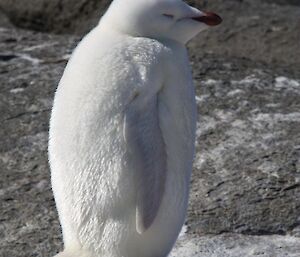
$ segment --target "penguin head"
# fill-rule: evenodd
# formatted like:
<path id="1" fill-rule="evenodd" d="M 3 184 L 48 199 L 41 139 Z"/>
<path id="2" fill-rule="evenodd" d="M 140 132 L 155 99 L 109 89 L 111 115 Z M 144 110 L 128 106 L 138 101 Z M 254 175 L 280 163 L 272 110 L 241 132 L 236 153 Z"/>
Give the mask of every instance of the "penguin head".
<path id="1" fill-rule="evenodd" d="M 100 23 L 126 34 L 137 37 L 146 37 L 159 40 L 168 39 L 174 40 L 180 43 L 185 44 L 203 30 L 210 26 L 214 26 L 220 24 L 222 20 L 217 14 L 210 12 L 204 12 L 190 6 L 181 0 L 114 0 L 100 22 Z"/>

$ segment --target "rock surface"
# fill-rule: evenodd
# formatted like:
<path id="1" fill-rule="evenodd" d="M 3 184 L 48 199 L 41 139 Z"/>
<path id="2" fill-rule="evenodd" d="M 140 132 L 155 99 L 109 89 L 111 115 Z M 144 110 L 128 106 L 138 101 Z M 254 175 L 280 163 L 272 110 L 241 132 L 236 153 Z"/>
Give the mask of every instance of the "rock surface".
<path id="1" fill-rule="evenodd" d="M 52 105 L 53 94 L 63 70 L 70 49 L 73 44 L 74 38 L 70 37 L 60 37 L 11 29 L 0 28 L 0 79 L 1 83 L 0 94 L 0 111 L 1 115 L 0 132 L 0 251 L 0 257 L 52 256 L 57 248 L 61 246 L 59 226 L 50 184 L 50 177 L 47 159 L 47 145 L 49 113 Z"/>
<path id="2" fill-rule="evenodd" d="M 19 4 L 19 0 L 0 0 L 0 7 L 8 16 L 13 24 L 20 27 L 45 32 L 74 32 L 81 33 L 86 32 L 95 26 L 111 1 L 109 0 L 50 0 L 52 1 L 44 0 L 30 0 L 26 1 L 26 4 Z"/>
<path id="3" fill-rule="evenodd" d="M 224 19 L 223 24 L 215 29 L 203 33 L 202 37 L 193 41 L 195 47 L 205 51 L 213 52 L 224 57 L 244 57 L 269 63 L 275 63 L 279 65 L 300 65 L 299 58 L 294 58 L 300 55 L 300 48 L 295 42 L 300 40 L 300 2 L 297 0 L 277 0 L 273 1 L 265 0 L 227 0 L 226 3 L 222 0 L 207 1 L 191 0 L 189 2 L 201 9 L 208 10 L 212 10 L 220 14 Z M 46 0 L 28 0 L 25 5 L 18 4 L 18 0 L 0 0 L 0 7 L 8 16 L 14 24 L 20 27 L 46 32 L 67 33 L 76 33 L 80 35 L 88 31 L 97 24 L 101 16 L 109 4 L 111 0 L 54 0 L 50 1 Z M 285 4 L 280 6 L 273 3 Z M 292 3 L 296 5 L 289 5 Z"/>
<path id="4" fill-rule="evenodd" d="M 0 7 L 8 16 L 14 24 L 20 27 L 41 31 L 53 32 L 75 32 L 80 33 L 87 32 L 93 26 L 94 26 L 107 8 L 111 1 L 112 0 L 54 0 L 50 1 L 46 0 L 27 0 L 25 4 L 19 4 L 19 0 L 0 0 Z M 248 12 L 248 8 L 244 8 L 240 9 L 239 6 L 245 7 L 245 4 L 256 6 L 263 4 L 265 2 L 275 4 L 273 3 L 284 5 L 300 5 L 299 0 L 262 0 L 258 1 L 244 0 L 227 0 L 225 6 L 222 0 L 209 1 L 205 0 L 188 0 L 188 2 L 198 7 L 218 9 L 222 13 L 227 12 L 231 9 L 233 15 L 232 18 L 236 19 L 236 13 L 247 13 L 251 14 L 251 18 L 260 16 L 260 8 L 257 8 L 255 13 Z M 278 14 L 282 17 L 283 17 L 283 14 Z"/>
<path id="5" fill-rule="evenodd" d="M 292 233 L 299 224 L 300 202 L 300 129 L 300 85 L 299 74 L 286 74 L 283 70 L 269 69 L 261 65 L 243 60 L 224 59 L 216 58 L 202 59 L 199 70 L 199 61 L 195 55 L 193 59 L 195 75 L 197 87 L 197 98 L 199 113 L 199 122 L 197 132 L 197 149 L 192 180 L 191 202 L 188 219 L 190 230 L 199 233 L 218 233 L 231 231 L 250 234 L 281 234 Z"/>
<path id="6" fill-rule="evenodd" d="M 181 237 L 171 256 L 190 257 L 230 257 L 253 256 L 296 257 L 299 252 L 300 222 L 300 67 L 300 57 L 297 53 L 299 31 L 288 28 L 296 28 L 297 16 L 292 22 L 292 17 L 299 12 L 299 7 L 263 4 L 261 13 L 289 11 L 290 17 L 281 23 L 290 33 L 288 45 L 282 45 L 280 36 L 287 31 L 283 30 L 275 35 L 268 52 L 263 55 L 259 47 L 265 39 L 260 26 L 252 26 L 251 19 L 244 13 L 243 19 L 233 27 L 225 24 L 223 28 L 203 34 L 189 45 L 196 87 L 199 118 L 197 133 L 197 149 L 191 186 L 191 195 L 187 221 L 187 234 Z M 53 256 L 62 246 L 59 224 L 51 191 L 47 154 L 48 121 L 54 92 L 70 54 L 81 36 L 46 34 L 12 28 L 6 19 L 0 18 L 0 31 L 0 111 L 1 115 L 0 136 L 0 257 Z M 252 36 L 257 35 L 261 40 L 254 40 L 250 48 L 241 40 L 248 30 L 252 30 Z M 238 1 L 230 1 L 222 6 L 230 15 L 232 6 L 238 7 Z M 242 1 L 240 9 L 247 7 L 250 14 L 257 10 L 247 1 Z M 234 40 L 226 42 L 221 40 L 228 32 L 236 35 Z M 238 46 L 231 53 L 227 48 L 235 40 Z M 267 15 L 264 24 L 269 24 Z M 250 50 L 251 56 L 244 58 Z M 279 61 L 272 62 L 273 57 Z M 214 37 L 217 42 L 211 43 Z M 221 52 L 223 46 L 225 53 Z M 241 233 L 249 235 L 232 234 Z"/>
<path id="7" fill-rule="evenodd" d="M 300 239 L 295 237 L 274 235 L 270 236 L 254 236 L 234 234 L 224 234 L 216 236 L 207 236 L 197 237 L 189 235 L 183 235 L 179 238 L 175 247 L 169 257 L 251 257 L 255 256 L 272 257 L 298 257 L 300 250 Z"/>

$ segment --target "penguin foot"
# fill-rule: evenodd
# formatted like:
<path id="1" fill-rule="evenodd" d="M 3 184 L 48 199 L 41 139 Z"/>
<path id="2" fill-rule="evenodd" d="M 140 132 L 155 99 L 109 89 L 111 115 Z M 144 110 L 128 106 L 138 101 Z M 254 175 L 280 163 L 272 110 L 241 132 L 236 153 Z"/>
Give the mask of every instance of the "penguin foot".
<path id="1" fill-rule="evenodd" d="M 66 251 L 61 252 L 54 256 L 55 257 L 95 257 L 93 256 L 88 252 L 82 250 L 80 251 L 68 251 L 64 250 Z"/>

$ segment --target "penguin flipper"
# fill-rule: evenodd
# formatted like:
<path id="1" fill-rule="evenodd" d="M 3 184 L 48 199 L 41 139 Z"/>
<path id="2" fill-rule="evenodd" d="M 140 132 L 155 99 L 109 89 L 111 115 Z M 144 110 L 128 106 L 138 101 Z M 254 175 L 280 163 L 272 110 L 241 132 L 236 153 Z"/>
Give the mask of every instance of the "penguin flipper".
<path id="1" fill-rule="evenodd" d="M 128 107 L 125 114 L 124 125 L 124 135 L 128 150 L 130 167 L 133 172 L 136 172 L 137 197 L 136 204 L 136 228 L 138 233 L 143 233 L 151 226 L 158 212 L 165 189 L 167 166 L 166 148 L 159 122 L 159 103 L 158 94 L 156 94 L 146 103 L 141 104 L 141 101 L 137 100 L 132 102 Z"/>

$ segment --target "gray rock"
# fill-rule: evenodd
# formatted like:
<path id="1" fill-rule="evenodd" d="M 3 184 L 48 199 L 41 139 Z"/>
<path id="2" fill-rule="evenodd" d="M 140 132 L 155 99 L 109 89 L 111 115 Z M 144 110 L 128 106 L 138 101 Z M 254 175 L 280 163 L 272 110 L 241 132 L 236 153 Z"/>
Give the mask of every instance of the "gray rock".
<path id="1" fill-rule="evenodd" d="M 289 5 L 290 1 L 280 1 L 287 4 L 281 6 L 277 5 L 272 2 L 257 0 L 222 0 L 208 1 L 190 0 L 189 2 L 202 9 L 212 10 L 217 12 L 223 17 L 224 21 L 222 25 L 203 34 L 193 41 L 193 45 L 205 52 L 213 52 L 218 55 L 232 57 L 244 57 L 273 64 L 290 66 L 291 65 L 300 65 L 300 48 L 294 42 L 300 39 L 300 6 Z M 9 17 L 12 22 L 19 27 L 37 30 L 47 32 L 84 34 L 97 24 L 101 16 L 109 4 L 111 0 L 65 0 L 61 1 L 55 0 L 50 1 L 44 0 L 29 0 L 23 5 L 18 4 L 18 0 L 0 0 L 0 7 Z"/>
<path id="2" fill-rule="evenodd" d="M 69 49 L 73 48 L 75 39 L 71 37 L 55 36 L 10 29 L 11 30 L 0 29 L 0 79 L 1 83 L 0 96 L 0 111 L 1 115 L 0 132 L 0 243 L 0 257 L 17 256 L 52 256 L 61 243 L 60 229 L 50 185 L 50 177 L 47 159 L 48 121 L 54 92 L 69 54 Z"/>
<path id="3" fill-rule="evenodd" d="M 296 42 L 300 39 L 300 24 L 299 20 L 300 14 L 300 6 L 281 5 L 270 4 L 260 0 L 226 1 L 221 1 L 210 1 L 206 8 L 209 10 L 213 10 L 220 14 L 223 18 L 223 23 L 219 26 L 203 33 L 195 40 L 191 42 L 192 47 L 201 51 L 209 53 L 213 53 L 217 55 L 230 58 L 234 57 L 252 59 L 250 60 L 264 62 L 270 65 L 300 67 L 300 48 Z"/>
<path id="4" fill-rule="evenodd" d="M 14 27 L 13 26 L 6 15 L 1 11 L 1 8 L 0 10 L 0 27 L 10 28 Z"/>
<path id="5" fill-rule="evenodd" d="M 300 239 L 288 236 L 280 236 L 276 235 L 268 236 L 255 236 L 232 234 L 223 234 L 216 236 L 204 236 L 200 237 L 188 235 L 184 235 L 179 238 L 170 256 L 171 257 L 238 257 L 251 257 L 255 256 L 272 257 L 298 257 L 300 250 Z"/>
<path id="6" fill-rule="evenodd" d="M 48 32 L 52 31 L 58 33 L 62 32 L 69 33 L 71 32 L 82 33 L 89 31 L 92 27 L 96 25 L 100 18 L 111 1 L 109 0 L 54 0 L 50 1 L 46 0 L 30 0 L 26 1 L 26 4 L 19 4 L 19 0 L 0 0 L 0 7 L 8 16 L 13 24 L 19 27 L 40 31 Z"/>
<path id="7" fill-rule="evenodd" d="M 196 57 L 194 57 L 194 66 L 197 88 L 199 116 L 197 147 L 197 153 L 195 158 L 190 209 L 188 219 L 190 230 L 199 234 L 210 233 L 234 232 L 252 234 L 282 234 L 291 233 L 293 229 L 299 225 L 300 197 L 300 111 L 300 75 L 288 74 L 280 70 L 270 70 L 258 64 L 246 62 L 243 68 L 243 60 L 226 60 L 209 58 L 201 60 L 201 69 Z"/>
<path id="8" fill-rule="evenodd" d="M 264 0 L 269 3 L 273 3 L 283 5 L 300 5 L 300 2 L 297 0 Z"/>

